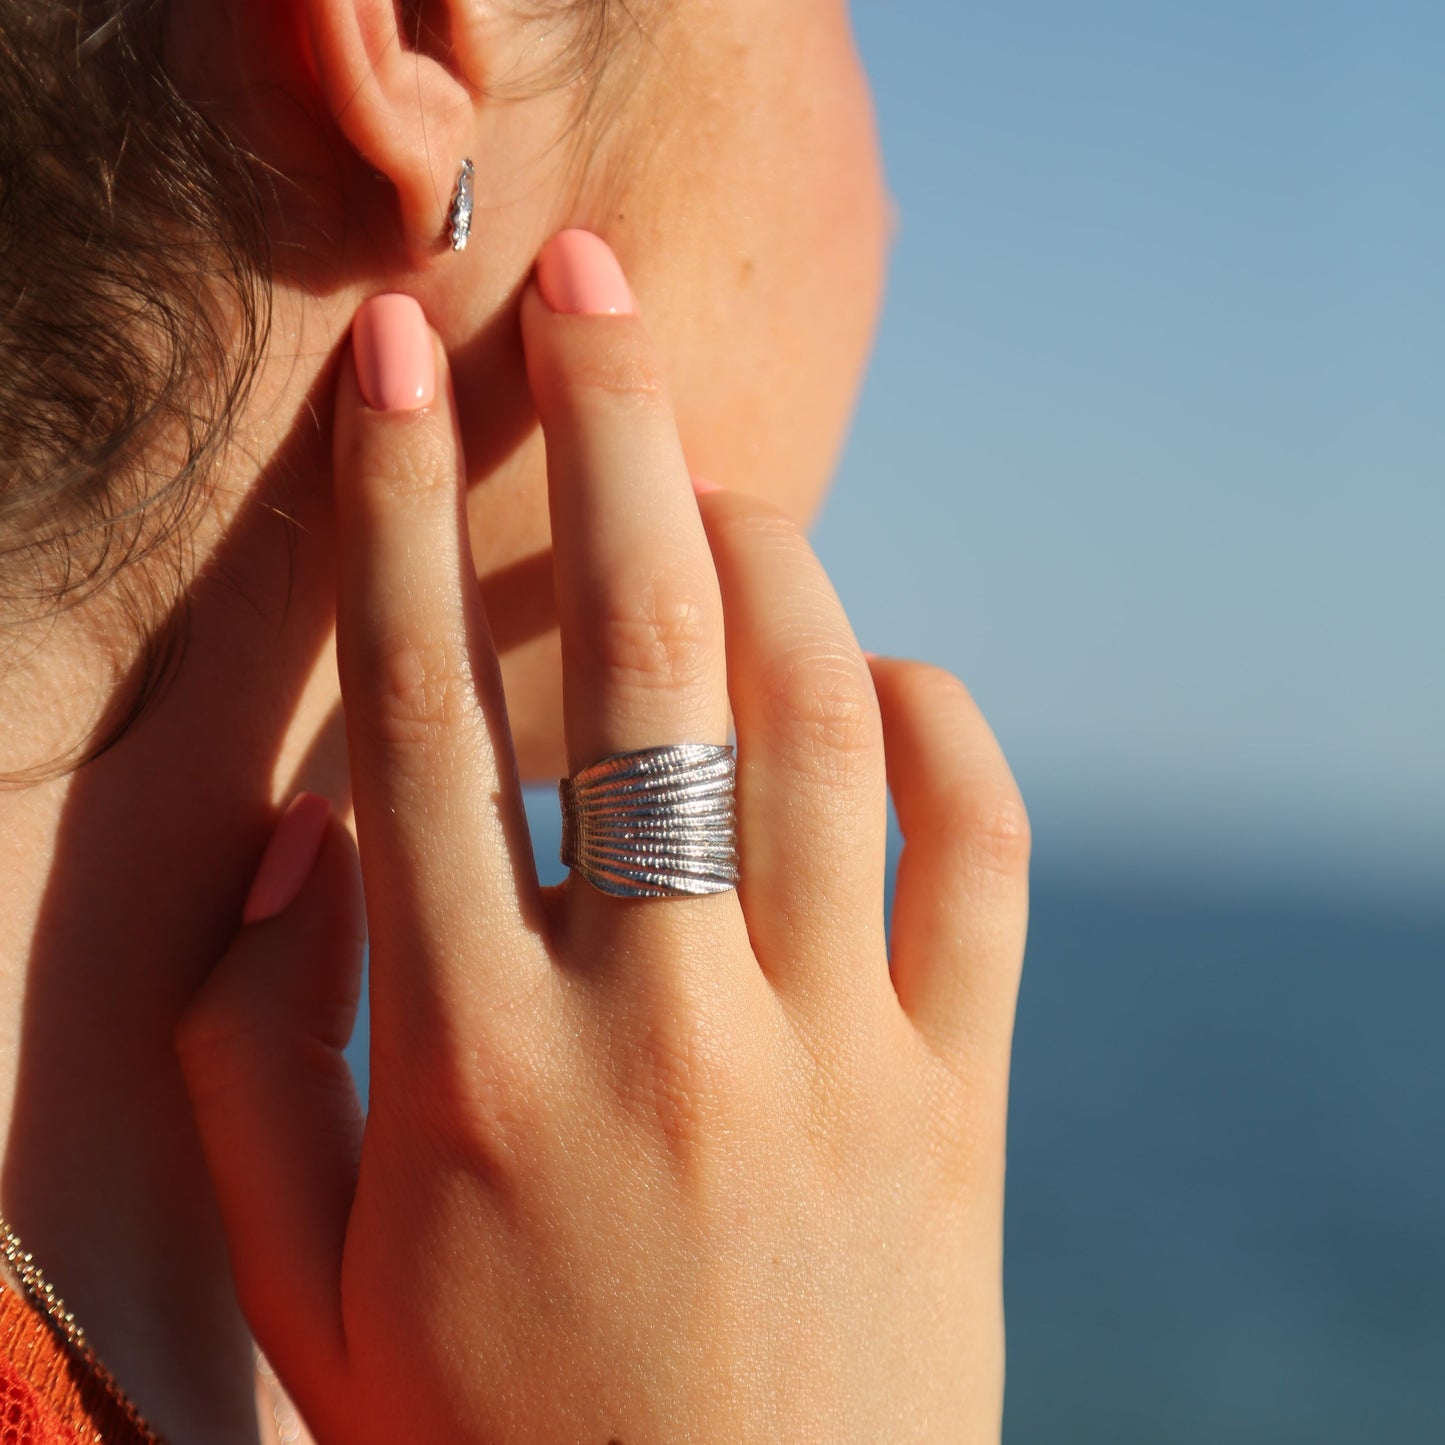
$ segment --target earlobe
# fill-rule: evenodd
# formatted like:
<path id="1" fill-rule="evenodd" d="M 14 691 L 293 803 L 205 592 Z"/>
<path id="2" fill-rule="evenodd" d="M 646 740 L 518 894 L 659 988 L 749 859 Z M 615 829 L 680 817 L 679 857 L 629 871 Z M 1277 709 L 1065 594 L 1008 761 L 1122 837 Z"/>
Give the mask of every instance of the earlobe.
<path id="1" fill-rule="evenodd" d="M 414 48 L 392 0 L 304 0 L 309 39 L 321 92 L 335 122 L 357 153 L 392 182 L 398 197 L 407 246 L 416 263 L 448 247 L 447 219 L 461 158 L 470 152 L 474 130 L 474 91 L 461 74 L 442 60 Z"/>

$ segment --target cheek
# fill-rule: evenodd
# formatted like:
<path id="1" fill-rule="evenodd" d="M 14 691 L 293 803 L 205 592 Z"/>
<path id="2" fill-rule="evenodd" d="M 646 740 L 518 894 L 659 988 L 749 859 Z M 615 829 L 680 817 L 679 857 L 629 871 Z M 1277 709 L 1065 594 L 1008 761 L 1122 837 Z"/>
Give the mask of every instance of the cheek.
<path id="1" fill-rule="evenodd" d="M 768 65 L 753 59 L 747 89 L 733 88 L 725 112 L 709 116 L 707 130 L 714 138 L 710 165 L 698 171 L 686 213 L 707 222 L 670 239 L 690 253 L 685 283 L 667 287 L 668 314 L 655 326 L 668 350 L 684 444 L 693 470 L 720 483 L 770 496 L 801 521 L 811 519 L 835 466 L 873 337 L 882 295 L 888 232 L 888 205 L 870 95 L 845 24 L 818 24 Z"/>

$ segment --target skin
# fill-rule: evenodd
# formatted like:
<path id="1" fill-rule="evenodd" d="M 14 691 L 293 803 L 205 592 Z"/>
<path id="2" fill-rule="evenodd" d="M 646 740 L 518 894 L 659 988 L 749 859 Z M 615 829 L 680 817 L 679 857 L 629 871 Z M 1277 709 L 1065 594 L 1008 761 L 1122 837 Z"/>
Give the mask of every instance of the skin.
<path id="1" fill-rule="evenodd" d="M 170 63 L 179 83 L 296 185 L 277 197 L 273 349 L 194 539 L 191 648 L 177 682 L 125 743 L 75 776 L 0 796 L 8 869 L 0 938 L 2 1205 L 118 1377 L 169 1439 L 256 1440 L 248 1338 L 253 1327 L 324 1441 L 474 1437 L 479 1421 L 537 1439 L 588 1438 L 996 1438 L 1003 1380 L 999 1256 L 1008 1042 L 1023 932 L 1026 826 L 1008 770 L 958 683 L 910 663 L 866 663 L 794 523 L 811 514 L 833 465 L 879 306 L 888 210 L 867 94 L 841 4 L 676 0 L 642 43 L 619 45 L 583 148 L 567 144 L 582 92 L 554 86 L 504 100 L 495 91 L 562 43 L 555 24 L 459 1 L 425 7 L 450 48 L 397 35 L 392 0 L 177 1 Z M 528 878 L 514 781 L 554 777 L 607 749 L 726 729 L 730 688 L 740 744 L 775 760 L 774 787 L 741 787 L 745 870 L 782 888 L 640 908 Z M 0 682 L 0 764 L 12 770 L 64 751 L 107 700 L 117 633 L 103 608 L 56 629 Z M 346 340 L 360 302 L 386 290 L 412 294 L 435 324 L 441 395 L 409 425 L 360 403 Z M 526 281 L 547 237 L 570 225 L 605 235 L 621 260 L 642 320 L 555 317 Z M 299 787 L 325 794 L 337 812 L 308 887 L 283 915 L 237 932 L 242 903 L 279 808 Z M 386 689 L 385 617 L 414 637 L 492 637 L 467 648 L 468 707 L 414 712 L 431 690 Z M 363 925 L 373 938 L 373 1127 L 359 1143 L 334 1053 Z M 659 593 L 685 602 L 640 668 L 617 654 L 635 628 L 623 560 L 656 556 Z M 881 938 L 884 762 L 909 842 L 892 941 Z M 461 257 L 436 243 L 459 156 L 477 163 L 477 224 Z M 381 483 L 419 456 L 414 508 Z M 642 1100 L 702 1099 L 665 1128 Z M 499 1175 L 504 1120 L 532 1125 Z M 296 1040 L 309 1065 L 255 1051 L 265 1039 Z M 506 1044 L 504 999 L 538 1007 Z M 370 1392 L 385 1367 L 414 1413 Z M 834 856 L 855 871 L 816 877 L 799 859 Z M 498 1180 L 529 1205 L 504 1228 Z M 481 1374 L 451 1370 L 461 1328 Z M 571 1310 L 547 1322 L 565 1260 Z M 715 1027 L 740 1047 L 690 1052 Z M 697 504 L 688 471 L 725 484 Z M 595 398 L 597 369 L 625 379 Z"/>

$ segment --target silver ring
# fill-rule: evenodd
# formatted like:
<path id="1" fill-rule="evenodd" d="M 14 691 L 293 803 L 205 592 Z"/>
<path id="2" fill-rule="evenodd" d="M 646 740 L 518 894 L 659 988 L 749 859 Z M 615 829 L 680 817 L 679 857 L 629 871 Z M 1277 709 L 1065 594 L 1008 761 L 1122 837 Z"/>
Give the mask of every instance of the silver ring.
<path id="1" fill-rule="evenodd" d="M 736 887 L 738 880 L 735 796 L 736 759 L 730 745 L 673 744 L 610 755 L 559 782 L 562 816 L 561 860 L 603 893 L 626 898 L 683 897 L 720 893 Z"/>

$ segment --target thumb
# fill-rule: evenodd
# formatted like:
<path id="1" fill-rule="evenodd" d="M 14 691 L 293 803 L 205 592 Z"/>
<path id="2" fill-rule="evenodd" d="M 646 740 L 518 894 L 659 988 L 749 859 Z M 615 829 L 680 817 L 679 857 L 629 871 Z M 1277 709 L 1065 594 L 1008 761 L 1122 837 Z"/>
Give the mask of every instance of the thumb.
<path id="1" fill-rule="evenodd" d="M 341 1253 L 360 1159 L 363 1114 L 343 1051 L 354 1024 L 366 935 L 365 912 L 355 843 L 324 797 L 302 793 L 287 808 L 262 859 L 238 935 L 179 1021 L 174 1038 L 224 1225 L 237 1294 L 258 1342 L 305 1410 L 305 1380 L 338 1377 L 345 1356 L 340 1307 Z"/>

